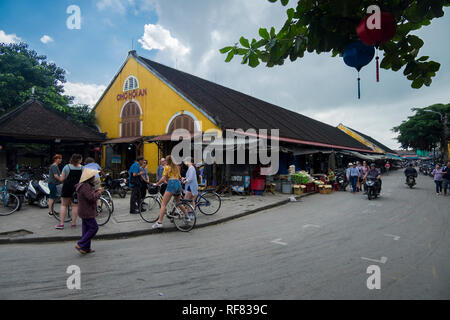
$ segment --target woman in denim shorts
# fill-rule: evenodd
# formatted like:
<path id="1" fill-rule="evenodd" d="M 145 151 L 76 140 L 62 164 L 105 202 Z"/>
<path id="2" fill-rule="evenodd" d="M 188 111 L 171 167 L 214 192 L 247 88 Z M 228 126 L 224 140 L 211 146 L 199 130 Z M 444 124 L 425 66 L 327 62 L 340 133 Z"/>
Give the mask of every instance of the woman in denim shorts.
<path id="1" fill-rule="evenodd" d="M 167 166 L 165 166 L 162 178 L 153 186 L 158 186 L 164 183 L 167 183 L 167 188 L 163 197 L 163 200 L 161 204 L 161 208 L 160 212 L 159 219 L 153 226 L 153 229 L 158 229 L 163 227 L 162 222 L 166 211 L 166 207 L 173 195 L 176 202 L 180 201 L 182 191 L 180 170 L 177 164 L 173 160 L 171 156 L 166 157 Z"/>

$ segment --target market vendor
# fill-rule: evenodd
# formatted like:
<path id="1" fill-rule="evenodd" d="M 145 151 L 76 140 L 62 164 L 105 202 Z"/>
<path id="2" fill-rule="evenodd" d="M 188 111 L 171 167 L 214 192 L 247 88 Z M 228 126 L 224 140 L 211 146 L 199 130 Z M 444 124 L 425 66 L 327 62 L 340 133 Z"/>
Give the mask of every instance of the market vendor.
<path id="1" fill-rule="evenodd" d="M 328 170 L 328 180 L 329 184 L 333 186 L 335 182 L 335 175 L 334 171 L 330 168 Z"/>

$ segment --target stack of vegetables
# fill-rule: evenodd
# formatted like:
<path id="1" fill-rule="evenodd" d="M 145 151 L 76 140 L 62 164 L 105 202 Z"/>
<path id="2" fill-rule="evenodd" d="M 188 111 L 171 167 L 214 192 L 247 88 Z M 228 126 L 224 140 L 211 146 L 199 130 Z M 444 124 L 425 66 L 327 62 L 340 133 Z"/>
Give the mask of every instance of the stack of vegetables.
<path id="1" fill-rule="evenodd" d="M 291 176 L 291 180 L 294 184 L 301 185 L 305 185 L 309 183 L 312 179 L 309 174 L 303 171 L 301 171 L 292 175 Z"/>

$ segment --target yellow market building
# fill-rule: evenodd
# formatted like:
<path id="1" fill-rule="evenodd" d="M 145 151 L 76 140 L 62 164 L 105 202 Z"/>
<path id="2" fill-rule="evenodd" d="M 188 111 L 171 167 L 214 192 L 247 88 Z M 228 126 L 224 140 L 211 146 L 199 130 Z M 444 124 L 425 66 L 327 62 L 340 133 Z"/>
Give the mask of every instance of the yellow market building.
<path id="1" fill-rule="evenodd" d="M 138 155 L 143 155 L 149 162 L 149 171 L 155 174 L 160 158 L 169 154 L 176 142 L 170 141 L 171 133 L 176 129 L 187 129 L 192 135 L 213 130 L 218 131 L 219 137 L 228 130 L 258 130 L 265 129 L 271 132 L 275 129 L 279 134 L 276 138 L 281 146 L 279 174 L 286 174 L 290 165 L 296 164 L 297 168 L 314 165 L 317 172 L 321 167 L 321 162 L 326 162 L 332 152 L 349 151 L 364 153 L 375 153 L 370 148 L 335 127 L 220 85 L 181 71 L 171 68 L 137 55 L 136 51 L 130 51 L 127 58 L 95 106 L 96 119 L 100 132 L 106 133 L 108 140 L 103 145 L 101 166 L 117 173 L 128 168 Z M 250 166 L 241 166 L 227 163 L 223 166 L 215 166 L 218 183 L 229 180 L 231 176 L 238 173 L 246 175 L 254 169 Z M 311 159 L 305 159 L 311 153 Z"/>

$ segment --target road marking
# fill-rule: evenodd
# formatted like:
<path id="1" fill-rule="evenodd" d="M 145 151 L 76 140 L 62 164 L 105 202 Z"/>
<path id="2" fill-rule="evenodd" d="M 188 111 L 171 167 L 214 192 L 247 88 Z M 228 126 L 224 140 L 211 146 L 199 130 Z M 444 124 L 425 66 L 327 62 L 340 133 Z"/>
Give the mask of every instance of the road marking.
<path id="1" fill-rule="evenodd" d="M 285 246 L 288 244 L 280 241 L 283 239 L 279 238 L 281 239 L 276 239 L 270 242 L 273 243 Z"/>
<path id="2" fill-rule="evenodd" d="M 393 235 L 389 234 L 384 234 L 384 236 L 391 237 L 393 237 L 395 241 L 398 241 L 400 238 L 400 236 Z"/>
<path id="3" fill-rule="evenodd" d="M 303 226 L 303 230 L 304 229 L 311 227 L 318 228 L 322 228 L 318 225 L 311 224 L 307 224 Z"/>
<path id="4" fill-rule="evenodd" d="M 381 259 L 379 260 L 372 259 L 363 257 L 361 257 L 361 259 L 374 262 L 385 264 L 387 262 L 388 258 L 386 257 L 381 257 Z"/>

